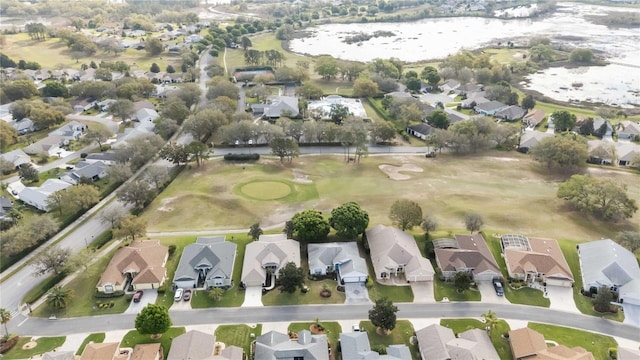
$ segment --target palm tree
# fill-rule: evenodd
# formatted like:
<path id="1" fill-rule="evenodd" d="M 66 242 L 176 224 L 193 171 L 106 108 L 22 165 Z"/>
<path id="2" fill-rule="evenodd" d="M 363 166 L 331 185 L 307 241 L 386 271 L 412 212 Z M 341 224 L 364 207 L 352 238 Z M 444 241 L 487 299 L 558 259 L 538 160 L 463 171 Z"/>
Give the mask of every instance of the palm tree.
<path id="1" fill-rule="evenodd" d="M 208 295 L 210 298 L 216 301 L 220 301 L 221 300 L 223 295 L 224 295 L 224 290 L 221 288 L 219 287 L 215 287 L 210 290 L 209 289 Z"/>
<path id="2" fill-rule="evenodd" d="M 64 309 L 67 305 L 69 301 L 73 298 L 73 290 L 69 289 L 66 289 L 61 286 L 54 286 L 51 290 L 47 296 L 47 303 L 51 306 L 56 309 Z"/>
<path id="3" fill-rule="evenodd" d="M 481 315 L 483 316 L 486 327 L 486 328 L 489 332 L 496 327 L 499 321 L 498 317 L 497 317 L 496 313 L 491 310 L 490 310 L 486 313 Z"/>
<path id="4" fill-rule="evenodd" d="M 9 336 L 7 325 L 7 323 L 11 320 L 12 316 L 10 312 L 7 310 L 3 308 L 0 308 L 0 323 L 4 325 L 6 337 L 8 338 Z"/>

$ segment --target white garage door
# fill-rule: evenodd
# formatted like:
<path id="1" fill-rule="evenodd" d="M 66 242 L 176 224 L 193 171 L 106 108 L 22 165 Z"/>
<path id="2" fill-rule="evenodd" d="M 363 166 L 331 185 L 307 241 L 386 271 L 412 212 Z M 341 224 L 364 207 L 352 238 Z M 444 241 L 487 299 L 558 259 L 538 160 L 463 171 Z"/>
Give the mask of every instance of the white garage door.
<path id="1" fill-rule="evenodd" d="M 572 282 L 567 280 L 557 279 L 545 279 L 547 285 L 552 286 L 570 287 L 572 286 Z"/>

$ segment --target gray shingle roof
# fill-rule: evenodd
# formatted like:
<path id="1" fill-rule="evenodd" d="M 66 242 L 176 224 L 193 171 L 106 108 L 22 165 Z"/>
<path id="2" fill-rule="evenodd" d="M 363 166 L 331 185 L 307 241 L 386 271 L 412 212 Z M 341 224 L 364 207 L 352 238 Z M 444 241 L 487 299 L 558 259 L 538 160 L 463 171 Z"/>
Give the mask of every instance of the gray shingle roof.
<path id="1" fill-rule="evenodd" d="M 306 360 L 329 360 L 328 347 L 328 343 L 326 335 L 312 335 L 307 329 L 299 332 L 297 341 L 289 341 L 288 335 L 273 331 L 267 333 L 261 336 L 256 339 L 255 353 L 254 360 L 263 360 L 292 359 L 295 357 L 302 357 Z"/>
<path id="2" fill-rule="evenodd" d="M 201 237 L 197 239 L 195 243 L 185 246 L 178 266 L 175 273 L 174 281 L 183 280 L 198 280 L 199 272 L 197 269 L 203 269 L 206 273 L 206 280 L 218 276 L 231 278 L 234 264 L 237 246 L 235 243 L 225 241 L 224 235 L 220 237 Z"/>
<path id="3" fill-rule="evenodd" d="M 215 337 L 214 335 L 195 330 L 192 330 L 175 338 L 172 342 L 170 350 L 167 357 L 167 360 L 183 360 L 190 359 L 194 360 L 199 359 L 204 359 L 213 355 L 215 346 Z"/>

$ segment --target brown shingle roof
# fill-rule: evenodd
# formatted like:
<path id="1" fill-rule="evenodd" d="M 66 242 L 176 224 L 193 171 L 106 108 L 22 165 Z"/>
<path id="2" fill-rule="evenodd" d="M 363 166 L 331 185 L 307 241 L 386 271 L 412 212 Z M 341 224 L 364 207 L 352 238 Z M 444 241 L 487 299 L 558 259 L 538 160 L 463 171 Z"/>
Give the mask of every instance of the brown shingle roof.
<path id="1" fill-rule="evenodd" d="M 151 344 L 139 344 L 134 347 L 132 355 L 130 360 L 155 360 L 158 354 L 162 352 L 162 348 L 161 344 L 157 343 Z M 162 359 L 162 355 L 158 358 Z"/>
<path id="2" fill-rule="evenodd" d="M 137 273 L 133 280 L 133 284 L 150 283 L 157 283 L 163 281 L 165 272 L 164 262 L 168 254 L 168 247 L 160 245 L 159 241 L 134 241 L 129 246 L 118 249 L 104 271 L 98 283 L 98 286 L 103 286 L 107 284 L 120 285 L 124 283 L 126 279 L 125 273 L 132 272 Z"/>
<path id="3" fill-rule="evenodd" d="M 538 352 L 547 348 L 543 335 L 529 328 L 518 329 L 509 331 L 509 339 L 513 355 L 515 359 L 519 359 L 525 357 L 534 355 Z"/>
<path id="4" fill-rule="evenodd" d="M 91 343 L 87 344 L 79 360 L 108 360 L 112 359 L 116 356 L 119 349 L 119 343 L 115 342 L 110 343 Z"/>
<path id="5" fill-rule="evenodd" d="M 511 274 L 521 274 L 525 272 L 537 272 L 543 274 L 545 278 L 554 278 L 565 279 L 573 281 L 573 275 L 568 265 L 556 240 L 551 239 L 533 238 L 528 238 L 531 247 L 531 251 L 527 251 L 513 248 L 508 248 L 504 251 L 507 265 Z"/>
<path id="6" fill-rule="evenodd" d="M 487 271 L 492 271 L 500 274 L 500 270 L 485 241 L 481 234 L 475 234 L 471 235 L 454 235 L 459 247 L 458 249 L 452 249 L 448 248 L 435 250 L 436 256 L 443 271 L 455 271 L 460 268 L 473 269 L 473 274 L 478 274 Z"/>

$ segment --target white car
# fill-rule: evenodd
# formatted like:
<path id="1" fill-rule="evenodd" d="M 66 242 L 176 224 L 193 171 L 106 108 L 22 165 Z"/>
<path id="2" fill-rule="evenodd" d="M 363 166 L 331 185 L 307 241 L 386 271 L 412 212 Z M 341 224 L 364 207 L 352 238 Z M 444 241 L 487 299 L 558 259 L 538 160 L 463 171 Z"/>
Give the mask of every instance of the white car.
<path id="1" fill-rule="evenodd" d="M 183 296 L 183 290 L 182 288 L 178 288 L 175 293 L 174 300 L 177 302 L 181 301 Z"/>

